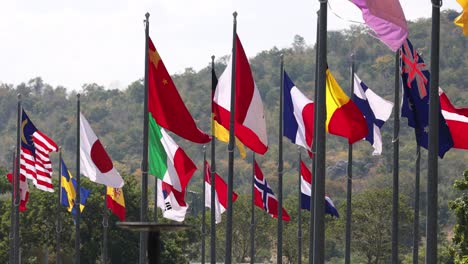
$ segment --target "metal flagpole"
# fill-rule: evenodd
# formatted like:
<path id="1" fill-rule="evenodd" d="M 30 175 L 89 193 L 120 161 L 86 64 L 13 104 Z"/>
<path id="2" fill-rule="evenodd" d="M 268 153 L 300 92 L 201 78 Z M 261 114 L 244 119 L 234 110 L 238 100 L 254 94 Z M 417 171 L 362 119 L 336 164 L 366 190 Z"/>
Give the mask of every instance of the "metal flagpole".
<path id="1" fill-rule="evenodd" d="M 254 264 L 255 258 L 255 213 L 254 208 L 255 210 L 254 200 L 255 180 L 255 154 L 253 151 L 252 156 L 252 172 L 251 193 L 251 212 L 250 233 L 250 264 Z"/>
<path id="2" fill-rule="evenodd" d="M 16 154 L 16 149 L 12 149 L 12 160 L 13 164 L 12 169 L 12 177 L 11 181 L 12 185 L 11 198 L 11 210 L 10 217 L 11 223 L 10 227 L 9 240 L 10 245 L 9 259 L 9 263 L 14 263 L 15 241 L 14 242 L 15 218 L 15 207 L 16 189 L 15 178 Z"/>
<path id="3" fill-rule="evenodd" d="M 107 206 L 106 202 L 107 198 L 107 186 L 104 186 L 104 194 L 103 213 L 103 223 L 102 221 L 103 229 L 103 243 L 102 262 L 103 264 L 107 264 L 108 246 L 108 218 L 109 218 Z"/>
<path id="4" fill-rule="evenodd" d="M 215 135 L 215 122 L 213 117 L 211 121 L 212 132 L 211 151 L 211 191 L 211 200 L 210 231 L 210 264 L 216 264 L 216 213 L 215 206 L 216 208 L 215 201 L 215 175 L 216 171 L 215 148 L 216 144 Z M 212 62 L 212 92 L 216 90 L 217 80 L 215 73 L 214 63 L 215 55 L 211 56 Z"/>
<path id="5" fill-rule="evenodd" d="M 325 259 L 324 253 L 325 237 L 325 202 L 324 198 L 325 194 L 325 176 L 326 172 L 325 168 L 326 142 L 325 126 L 326 118 L 326 76 L 327 40 L 327 0 L 319 0 L 320 4 L 319 30 L 318 74 L 317 99 L 316 103 L 317 115 L 317 128 L 315 137 L 316 141 L 316 152 L 315 156 L 316 170 L 314 175 L 316 188 L 315 195 L 316 199 L 315 204 L 315 213 L 316 217 L 314 234 L 316 238 L 314 252 L 314 263 L 324 263 Z"/>
<path id="6" fill-rule="evenodd" d="M 279 143 L 278 158 L 278 207 L 277 230 L 277 263 L 282 263 L 282 241 L 283 221 L 282 216 L 283 200 L 282 202 L 283 194 L 283 185 L 282 187 L 283 181 L 283 94 L 284 86 L 283 82 L 284 74 L 284 57 L 282 53 L 280 56 L 280 101 L 279 124 L 279 138 L 278 145 Z"/>
<path id="7" fill-rule="evenodd" d="M 414 223 L 413 228 L 414 232 L 413 239 L 413 264 L 418 264 L 419 244 L 419 238 L 420 240 L 419 231 L 419 212 L 420 190 L 420 160 L 421 156 L 420 151 L 420 146 L 421 145 L 417 144 L 416 151 L 416 167 L 415 178 L 414 203 Z"/>
<path id="8" fill-rule="evenodd" d="M 298 231 L 297 235 L 298 241 L 298 264 L 302 264 L 302 220 L 301 216 L 302 204 L 301 196 L 302 198 L 301 191 L 301 153 L 299 145 L 297 148 L 298 152 L 298 209 Z"/>
<path id="9" fill-rule="evenodd" d="M 440 26 L 440 8 L 442 5 L 442 0 L 432 0 L 432 15 L 431 60 L 431 71 L 429 98 L 429 132 L 428 155 L 428 171 L 427 194 L 427 230 L 426 264 L 437 263 L 438 210 L 438 160 L 439 138 L 439 121 L 440 105 L 438 92 L 439 84 L 439 58 Z"/>
<path id="10" fill-rule="evenodd" d="M 312 165 L 311 167 L 312 171 L 311 188 L 310 209 L 309 232 L 309 264 L 313 264 L 314 247 L 315 239 L 314 231 L 315 227 L 315 216 L 314 212 L 315 204 L 315 193 L 316 187 L 315 176 L 315 165 L 316 143 L 315 136 L 314 136 L 312 140 Z M 316 55 L 315 66 L 316 64 L 315 73 L 315 83 L 314 81 L 315 86 L 314 99 L 314 135 L 316 136 L 317 128 L 317 104 L 316 106 L 317 98 L 318 84 L 317 80 L 318 72 L 318 48 L 320 43 L 319 38 L 319 21 L 320 11 L 317 11 L 317 15 L 316 42 Z"/>
<path id="11" fill-rule="evenodd" d="M 58 183 L 58 197 L 57 201 L 56 220 L 56 263 L 59 264 L 61 263 L 61 246 L 60 242 L 61 238 L 61 205 L 62 184 L 61 180 L 63 172 L 62 171 L 62 148 L 63 147 L 59 146 L 59 160 L 60 166 L 59 164 Z"/>
<path id="12" fill-rule="evenodd" d="M 14 228 L 14 263 L 20 264 L 20 254 L 19 231 L 19 216 L 20 194 L 20 164 L 21 156 L 20 158 L 21 150 L 21 137 L 24 133 L 21 127 L 22 113 L 23 112 L 22 105 L 21 95 L 19 93 L 17 97 L 18 102 L 17 131 L 16 153 L 16 157 L 14 173 L 13 178 L 15 190 L 14 189 L 15 194 L 14 213 L 14 221 L 15 219 Z"/>
<path id="13" fill-rule="evenodd" d="M 80 95 L 78 92 L 77 97 L 77 110 L 76 114 L 77 120 L 77 129 L 76 133 L 77 138 L 76 153 L 76 188 L 75 192 L 76 194 L 74 206 L 75 210 L 75 263 L 80 263 L 80 214 L 81 216 L 80 207 L 80 168 Z"/>
<path id="14" fill-rule="evenodd" d="M 351 212 L 352 206 L 351 202 L 352 196 L 352 177 L 353 149 L 353 145 L 348 143 L 348 163 L 347 172 L 348 176 L 347 179 L 347 199 L 346 222 L 346 231 L 345 254 L 345 264 L 350 264 L 350 256 L 351 234 L 351 224 L 352 210 Z M 354 91 L 354 75 L 355 69 L 354 58 L 354 54 L 351 54 L 351 70 L 350 95 L 352 98 Z"/>
<path id="15" fill-rule="evenodd" d="M 143 136 L 143 148 L 141 170 L 142 168 L 141 193 L 140 218 L 141 222 L 147 222 L 148 194 L 148 127 L 148 123 L 149 119 L 148 112 L 148 79 L 149 67 L 148 69 L 149 56 L 148 52 L 149 46 L 149 18 L 150 14 L 146 12 L 145 17 L 145 67 L 144 90 L 144 103 Z M 147 242 L 148 232 L 140 232 L 139 247 L 139 264 L 145 264 L 147 261 Z M 155 204 L 155 212 L 157 216 L 157 204 Z"/>
<path id="16" fill-rule="evenodd" d="M 201 232 L 202 236 L 201 255 L 201 264 L 205 264 L 205 249 L 206 229 L 206 211 L 205 207 L 206 197 L 206 192 L 205 188 L 206 184 L 204 174 L 205 176 L 206 166 L 206 145 L 203 145 L 203 170 L 201 176 L 203 182 L 202 185 L 202 195 L 203 199 L 202 208 L 203 208 L 202 213 L 202 223 Z"/>
<path id="17" fill-rule="evenodd" d="M 399 141 L 400 119 L 400 111 L 399 107 L 395 107 L 394 115 L 393 156 L 393 178 L 392 219 L 392 250 L 391 263 L 395 264 L 399 262 L 398 259 L 398 225 L 399 215 Z M 394 88 L 395 92 L 394 97 L 395 105 L 400 101 L 399 96 L 400 88 L 400 61 L 399 50 L 395 54 L 395 77 Z"/>
<path id="18" fill-rule="evenodd" d="M 227 220 L 226 226 L 225 261 L 227 264 L 231 264 L 232 254 L 232 228 L 233 206 L 232 196 L 233 188 L 234 160 L 234 149 L 235 135 L 234 130 L 235 108 L 235 100 L 236 78 L 236 44 L 237 12 L 233 12 L 233 35 L 232 58 L 232 68 L 231 81 L 230 120 L 229 138 L 228 151 L 228 183 Z"/>

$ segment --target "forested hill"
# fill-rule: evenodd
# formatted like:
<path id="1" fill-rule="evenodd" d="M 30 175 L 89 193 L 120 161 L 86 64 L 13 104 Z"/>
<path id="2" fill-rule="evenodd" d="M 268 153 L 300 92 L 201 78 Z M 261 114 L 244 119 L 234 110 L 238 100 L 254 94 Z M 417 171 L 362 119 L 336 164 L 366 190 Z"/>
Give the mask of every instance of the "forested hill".
<path id="1" fill-rule="evenodd" d="M 16 94 L 22 94 L 23 106 L 36 126 L 62 146 L 64 159 L 69 165 L 70 169 L 74 169 L 76 136 L 76 92 L 67 91 L 65 87 L 51 87 L 46 81 L 38 77 L 17 85 L 0 84 L 0 166 L 11 168 L 11 148 L 15 145 L 16 127 Z M 140 79 L 123 90 L 108 90 L 97 84 L 85 84 L 80 91 L 82 111 L 105 146 L 121 172 L 139 177 L 139 167 L 142 157 L 143 84 Z M 273 48 L 255 55 L 248 52 L 255 80 L 264 102 L 269 138 L 269 150 L 265 156 L 256 156 L 271 186 L 276 187 L 279 94 L 280 76 L 279 62 L 280 54 L 284 54 L 286 71 L 295 83 L 308 97 L 313 99 L 315 62 L 315 47 L 296 35 L 291 46 L 284 49 Z M 346 30 L 328 32 L 328 66 L 345 91 L 349 92 L 349 77 L 350 53 L 355 54 L 358 75 L 373 91 L 393 102 L 395 54 L 368 33 L 363 26 L 354 26 Z M 453 11 L 444 11 L 441 17 L 440 84 L 456 106 L 468 106 L 468 73 L 467 38 L 463 36 L 461 29 L 453 25 L 453 19 L 457 14 Z M 364 141 L 356 143 L 354 149 L 354 164 L 355 186 L 358 192 L 364 188 L 389 186 L 392 173 L 392 148 L 393 118 L 383 127 L 384 147 L 382 156 L 371 156 L 372 148 L 369 143 Z M 210 67 L 197 71 L 187 67 L 184 73 L 172 76 L 187 106 L 201 128 L 208 133 L 210 129 L 210 108 L 211 84 Z M 335 136 L 327 135 L 327 192 L 338 201 L 343 200 L 347 157 L 347 141 Z M 400 169 L 402 193 L 411 195 L 413 187 L 412 183 L 416 149 L 413 130 L 407 127 L 406 119 L 402 119 L 400 141 Z M 468 167 L 468 151 L 451 150 L 440 163 L 441 199 L 445 200 L 454 195 L 450 187 L 455 177 Z M 431 20 L 420 19 L 409 24 L 411 42 L 422 53 L 426 63 L 430 67 L 430 42 Z M 297 148 L 284 139 L 285 175 L 285 196 L 296 190 L 297 174 Z M 246 160 L 236 158 L 235 189 L 240 193 L 247 193 L 250 187 L 251 162 L 250 154 Z M 203 146 L 175 137 L 178 142 L 201 169 Z M 226 144 L 217 143 L 217 168 L 221 175 L 225 175 L 227 164 Z M 227 57 L 219 53 L 215 68 L 219 76 L 224 69 Z M 190 188 L 201 190 L 201 171 L 197 170 Z M 424 180 L 426 173 L 426 151 L 422 150 L 422 175 Z M 446 205 L 442 210 L 441 221 L 447 221 Z M 52 154 L 54 167 L 58 166 L 58 155 Z M 162 54 L 165 60 L 171 60 L 171 54 Z"/>

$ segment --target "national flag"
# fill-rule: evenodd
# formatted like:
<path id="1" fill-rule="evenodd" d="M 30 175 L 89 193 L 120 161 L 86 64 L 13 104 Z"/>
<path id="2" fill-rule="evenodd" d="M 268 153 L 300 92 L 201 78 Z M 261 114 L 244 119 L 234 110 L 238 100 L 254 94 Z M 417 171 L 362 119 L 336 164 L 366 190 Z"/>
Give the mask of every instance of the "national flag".
<path id="1" fill-rule="evenodd" d="M 462 27 L 463 29 L 464 35 L 468 35 L 468 0 L 457 0 L 457 1 L 461 6 L 463 9 L 461 14 L 456 18 L 455 17 L 454 23 L 458 26 Z"/>
<path id="2" fill-rule="evenodd" d="M 216 173 L 215 174 L 215 220 L 216 224 L 221 223 L 221 214 L 227 210 L 228 187 L 224 180 Z M 211 208 L 211 170 L 209 164 L 205 160 L 205 178 L 204 176 L 205 182 L 205 207 Z M 232 195 L 233 202 L 235 202 L 238 196 L 234 191 Z"/>
<path id="3" fill-rule="evenodd" d="M 311 193 L 312 175 L 310 171 L 304 163 L 303 161 L 300 162 L 301 172 L 301 209 L 305 209 L 310 211 L 311 201 Z M 338 212 L 331 199 L 326 195 L 325 196 L 325 213 L 329 214 L 338 218 L 339 216 Z"/>
<path id="4" fill-rule="evenodd" d="M 157 202 L 158 206 L 163 212 L 163 217 L 172 220 L 179 222 L 184 221 L 187 210 L 189 206 L 185 201 L 185 190 L 182 192 L 177 191 L 173 186 L 167 183 L 157 179 L 158 188 L 157 186 L 158 193 L 158 197 Z"/>
<path id="5" fill-rule="evenodd" d="M 407 21 L 406 21 L 404 13 L 398 0 L 351 0 L 362 12 L 364 21 L 376 34 L 377 38 L 387 45 L 392 51 L 396 52 L 406 39 L 408 35 Z"/>
<path id="6" fill-rule="evenodd" d="M 152 175 L 170 185 L 176 190 L 180 192 L 184 192 L 187 185 L 197 168 L 191 159 L 187 155 L 166 132 L 165 130 L 158 125 L 154 119 L 150 116 L 149 121 L 149 174 Z"/>
<path id="7" fill-rule="evenodd" d="M 458 108 L 454 107 L 445 93 L 439 87 L 439 95 L 441 110 L 449 128 L 454 144 L 453 147 L 460 149 L 468 149 L 468 108 Z"/>
<path id="8" fill-rule="evenodd" d="M 47 136 L 36 128 L 29 118 L 24 110 L 22 112 L 21 130 L 20 163 L 20 174 L 31 180 L 36 187 L 37 188 L 44 191 L 53 192 L 52 177 L 52 167 L 49 155 L 50 152 L 59 150 L 57 144 Z"/>
<path id="9" fill-rule="evenodd" d="M 90 126 L 84 115 L 80 113 L 80 172 L 94 182 L 117 188 L 123 187 L 124 182 L 121 176 L 114 166 L 112 161 L 101 143 Z"/>
<path id="10" fill-rule="evenodd" d="M 326 129 L 329 133 L 347 138 L 349 144 L 352 144 L 359 140 L 365 138 L 368 133 L 367 123 L 362 113 L 356 105 L 344 92 L 331 73 L 328 68 L 326 71 L 326 110 L 327 116 L 326 125 Z"/>
<path id="11" fill-rule="evenodd" d="M 369 88 L 368 88 L 366 84 L 360 80 L 356 73 L 354 76 L 354 93 L 352 99 L 353 101 L 358 107 L 363 114 L 366 120 L 368 129 L 368 133 L 365 139 L 373 145 L 374 149 L 373 155 L 380 155 L 382 151 L 382 138 L 380 130 L 381 128 L 391 115 L 393 107 L 393 103 L 379 96 Z"/>
<path id="12" fill-rule="evenodd" d="M 402 116 L 408 118 L 408 126 L 415 128 L 417 143 L 424 148 L 428 149 L 429 117 L 429 102 L 430 80 L 430 74 L 422 58 L 413 46 L 408 38 L 400 50 L 401 62 L 401 72 L 403 89 L 402 102 L 402 108 L 401 110 Z M 444 118 L 439 109 L 439 149 L 438 153 L 441 159 L 447 151 L 453 146 L 453 141 L 448 127 Z"/>
<path id="13" fill-rule="evenodd" d="M 149 70 L 148 83 L 148 110 L 150 114 L 156 121 L 159 125 L 190 141 L 197 143 L 206 143 L 210 141 L 210 136 L 206 134 L 197 127 L 193 118 L 187 109 L 178 92 L 177 89 L 151 39 L 148 39 L 149 45 L 149 57 L 148 66 Z"/>
<path id="14" fill-rule="evenodd" d="M 284 104 L 283 113 L 284 136 L 290 139 L 292 143 L 299 145 L 307 149 L 311 154 L 311 149 L 314 132 L 314 102 L 308 99 L 295 85 L 288 76 L 286 72 L 284 72 L 284 83 L 283 100 Z"/>
<path id="15" fill-rule="evenodd" d="M 25 176 L 24 175 L 20 175 L 20 187 L 19 185 L 20 196 L 19 211 L 24 211 L 28 208 L 26 208 L 26 203 L 28 202 L 29 196 L 29 190 L 28 183 Z M 13 173 L 9 173 L 8 172 L 7 177 L 10 183 L 14 186 L 14 184 Z M 16 191 L 15 188 L 14 191 Z M 16 197 L 16 195 L 13 196 Z"/>
<path id="16" fill-rule="evenodd" d="M 256 153 L 263 154 L 267 151 L 268 147 L 265 118 L 263 110 L 263 105 L 260 94 L 253 78 L 251 69 L 248 60 L 238 36 L 236 35 L 236 57 L 235 65 L 236 69 L 235 84 L 235 113 L 234 128 L 236 137 L 245 145 Z M 213 99 L 215 116 L 216 120 L 228 130 L 230 126 L 230 112 L 232 69 L 232 61 L 233 57 L 231 56 L 226 68 L 219 80 Z"/>
<path id="17" fill-rule="evenodd" d="M 125 221 L 126 219 L 126 210 L 124 197 L 123 190 L 122 188 L 116 188 L 107 186 L 106 197 L 106 205 L 120 220 L 121 221 Z"/>
<path id="18" fill-rule="evenodd" d="M 75 203 L 76 199 L 76 195 L 77 183 L 75 179 L 67 168 L 63 160 L 61 160 L 61 182 L 62 186 L 61 191 L 61 204 L 66 207 L 68 211 L 75 215 L 76 213 Z M 90 194 L 90 190 L 80 186 L 80 212 L 83 212 L 87 199 Z"/>
<path id="19" fill-rule="evenodd" d="M 213 128 L 212 126 L 213 131 L 213 135 L 219 140 L 223 142 L 228 143 L 229 141 L 229 130 L 224 127 L 216 120 L 215 115 L 215 109 L 213 101 L 216 88 L 218 81 L 214 68 L 212 68 L 212 88 L 213 86 L 212 95 L 212 110 Z M 235 141 L 235 142 L 239 150 L 240 155 L 243 160 L 246 156 L 246 151 L 244 146 L 236 136 Z"/>
<path id="20" fill-rule="evenodd" d="M 278 201 L 271 188 L 266 180 L 256 161 L 254 161 L 255 170 L 254 195 L 254 204 L 258 207 L 264 210 L 274 218 L 278 218 Z M 290 221 L 290 217 L 286 210 L 282 207 L 282 221 Z"/>

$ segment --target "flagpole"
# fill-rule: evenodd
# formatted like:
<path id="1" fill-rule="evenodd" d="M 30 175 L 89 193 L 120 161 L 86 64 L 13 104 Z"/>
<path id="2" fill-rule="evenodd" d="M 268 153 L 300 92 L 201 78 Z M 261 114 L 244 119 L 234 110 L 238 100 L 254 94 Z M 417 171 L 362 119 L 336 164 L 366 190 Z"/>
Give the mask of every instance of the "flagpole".
<path id="1" fill-rule="evenodd" d="M 77 110 L 76 114 L 77 120 L 77 129 L 76 133 L 77 138 L 76 153 L 76 195 L 74 206 L 75 210 L 75 263 L 80 263 L 80 200 L 80 160 L 80 95 L 78 92 L 77 97 Z"/>
<path id="2" fill-rule="evenodd" d="M 346 231 L 345 254 L 345 264 L 350 264 L 350 256 L 351 234 L 351 228 L 352 206 L 351 202 L 352 198 L 352 174 L 353 152 L 353 145 L 348 143 L 348 163 L 347 172 L 348 176 L 347 179 L 347 199 L 346 222 Z M 351 54 L 351 73 L 350 94 L 352 98 L 354 91 L 354 75 L 355 71 L 354 54 Z"/>
<path id="3" fill-rule="evenodd" d="M 317 98 L 316 104 L 317 114 L 317 132 L 315 136 L 316 140 L 316 153 L 315 157 L 316 169 L 314 176 L 316 189 L 315 194 L 316 199 L 315 206 L 315 213 L 316 217 L 314 234 L 316 238 L 314 252 L 314 263 L 324 263 L 325 261 L 324 251 L 325 239 L 325 223 L 324 219 L 325 209 L 325 202 L 324 198 L 325 194 L 325 176 L 326 172 L 325 168 L 326 136 L 325 132 L 326 132 L 325 124 L 326 120 L 326 83 L 327 53 L 327 0 L 319 0 L 320 4 L 319 29 L 318 75 Z"/>
<path id="4" fill-rule="evenodd" d="M 228 156 L 228 189 L 227 214 L 226 233 L 225 262 L 229 264 L 231 263 L 232 255 L 232 228 L 233 206 L 233 194 L 232 196 L 233 188 L 234 160 L 234 149 L 235 135 L 234 130 L 235 108 L 236 72 L 236 44 L 237 12 L 233 12 L 233 35 L 232 58 L 232 67 L 230 109 L 230 126 L 229 133 Z"/>
<path id="5" fill-rule="evenodd" d="M 14 241 L 15 223 L 15 210 L 16 184 L 15 179 L 16 154 L 16 150 L 14 147 L 12 150 L 12 176 L 11 181 L 12 185 L 11 198 L 11 211 L 10 218 L 11 222 L 10 229 L 9 238 L 10 246 L 9 259 L 9 263 L 14 263 L 15 245 Z"/>
<path id="6" fill-rule="evenodd" d="M 56 227 L 56 263 L 59 264 L 61 263 L 61 249 L 60 245 L 61 235 L 61 195 L 62 184 L 61 180 L 62 176 L 62 148 L 63 147 L 59 146 L 59 160 L 60 166 L 59 164 L 58 183 L 58 192 L 57 207 L 56 214 L 57 218 Z"/>
<path id="7" fill-rule="evenodd" d="M 149 18 L 150 14 L 146 12 L 145 17 L 145 67 L 144 90 L 144 108 L 143 131 L 143 145 L 142 162 L 141 166 L 142 170 L 141 191 L 140 216 L 140 222 L 147 222 L 148 195 L 147 190 L 148 192 L 148 123 L 149 119 L 148 108 L 148 76 L 149 70 L 148 66 L 149 58 L 148 54 L 149 44 Z M 139 264 L 145 264 L 147 261 L 146 253 L 147 255 L 147 240 L 148 232 L 140 232 L 139 247 Z M 157 204 L 155 204 L 155 215 L 157 215 Z M 157 185 L 157 179 L 156 182 Z"/>
<path id="8" fill-rule="evenodd" d="M 279 124 L 279 143 L 278 158 L 278 201 L 277 236 L 277 263 L 282 263 L 282 235 L 283 227 L 282 212 L 283 204 L 282 200 L 283 196 L 283 185 L 282 187 L 283 181 L 283 106 L 284 102 L 283 95 L 284 86 L 283 82 L 284 74 L 284 57 L 282 53 L 280 56 L 280 73 L 281 71 L 280 80 L 280 101 Z"/>
<path id="9" fill-rule="evenodd" d="M 215 149 L 216 145 L 215 134 L 215 124 L 214 117 L 212 117 L 211 124 L 212 130 L 211 153 L 211 200 L 210 231 L 210 264 L 216 264 L 216 221 L 215 188 L 215 178 L 216 168 Z M 216 82 L 215 70 L 214 72 L 215 66 L 214 62 L 215 56 L 213 55 L 211 56 L 212 62 L 212 91 L 216 90 L 216 85 L 215 80 Z M 211 100 L 212 104 L 213 106 L 213 100 Z"/>
<path id="10" fill-rule="evenodd" d="M 315 229 L 315 216 L 314 212 L 315 204 L 315 200 L 316 180 L 314 176 L 315 174 L 315 164 L 316 146 L 316 142 L 315 137 L 317 129 L 317 108 L 316 101 L 317 103 L 318 85 L 317 79 L 318 73 L 318 58 L 319 36 L 319 23 L 320 11 L 317 11 L 316 44 L 315 76 L 314 85 L 315 83 L 314 102 L 314 136 L 312 139 L 312 165 L 311 167 L 312 171 L 311 188 L 310 209 L 309 232 L 309 264 L 313 264 L 314 249 L 315 241 L 314 229 Z"/>
<path id="11" fill-rule="evenodd" d="M 442 5 L 442 1 L 432 0 L 432 15 L 431 60 L 431 71 L 429 98 L 429 132 L 428 155 L 428 171 L 427 194 L 427 229 L 426 233 L 427 237 L 426 258 L 426 264 L 437 263 L 438 211 L 438 160 L 439 138 L 439 121 L 440 105 L 438 92 L 439 84 L 439 58 L 440 26 L 440 8 Z"/>
<path id="12" fill-rule="evenodd" d="M 250 233 L 250 264 L 254 264 L 255 258 L 255 213 L 254 209 L 255 205 L 254 205 L 255 175 L 255 152 L 252 152 L 252 172 L 251 193 L 251 212 Z"/>
<path id="13" fill-rule="evenodd" d="M 399 262 L 398 253 L 398 248 L 399 206 L 399 141 L 400 119 L 400 111 L 399 107 L 395 107 L 394 118 L 394 124 L 393 147 L 393 180 L 392 213 L 392 250 L 391 263 L 395 264 Z M 398 50 L 395 54 L 395 69 L 394 92 L 394 101 L 396 105 L 400 100 L 399 92 L 401 88 L 400 85 L 400 55 Z"/>
<path id="14" fill-rule="evenodd" d="M 414 231 L 413 240 L 413 264 L 418 264 L 419 258 L 418 260 L 419 250 L 419 217 L 420 189 L 420 161 L 421 155 L 420 150 L 420 146 L 421 145 L 417 144 L 416 149 L 416 170 L 415 174 L 414 207 L 414 212 L 413 233 Z"/>
<path id="15" fill-rule="evenodd" d="M 20 258 L 19 227 L 19 216 L 20 194 L 20 177 L 21 143 L 21 136 L 24 133 L 21 127 L 22 115 L 23 110 L 22 107 L 22 101 L 21 94 L 18 94 L 17 97 L 18 105 L 17 128 L 16 156 L 15 166 L 13 178 L 15 190 L 15 200 L 14 207 L 15 205 L 14 216 L 15 223 L 14 226 L 14 263 L 20 264 Z"/>
<path id="16" fill-rule="evenodd" d="M 298 238 L 298 264 L 302 264 L 302 221 L 301 216 L 302 204 L 301 185 L 301 153 L 299 145 L 297 148 L 298 154 L 298 209 Z"/>
<path id="17" fill-rule="evenodd" d="M 108 246 L 108 217 L 109 219 L 106 201 L 107 197 L 107 186 L 104 186 L 104 194 L 103 213 L 103 220 L 102 224 L 103 228 L 103 243 L 102 262 L 103 264 L 107 264 Z"/>
<path id="18" fill-rule="evenodd" d="M 203 182 L 202 185 L 202 192 L 203 202 L 202 209 L 203 207 L 202 214 L 202 226 L 201 231 L 202 235 L 201 256 L 201 264 L 205 264 L 205 249 L 206 229 L 206 211 L 205 207 L 206 197 L 206 189 L 205 191 L 206 184 L 205 177 L 204 177 L 206 169 L 206 145 L 203 145 L 203 166 L 202 177 L 201 177 Z"/>

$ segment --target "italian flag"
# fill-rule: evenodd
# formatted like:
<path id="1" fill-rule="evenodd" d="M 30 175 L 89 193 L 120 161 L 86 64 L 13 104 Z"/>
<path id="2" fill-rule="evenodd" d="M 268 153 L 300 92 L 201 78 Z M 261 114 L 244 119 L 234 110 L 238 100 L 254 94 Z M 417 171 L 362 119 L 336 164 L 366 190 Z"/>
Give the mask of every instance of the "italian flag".
<path id="1" fill-rule="evenodd" d="M 173 186 L 174 189 L 181 192 L 185 191 L 185 189 L 193 174 L 197 169 L 194 163 L 166 132 L 166 131 L 157 124 L 154 118 L 150 114 L 149 119 L 149 173 L 159 179 Z"/>

